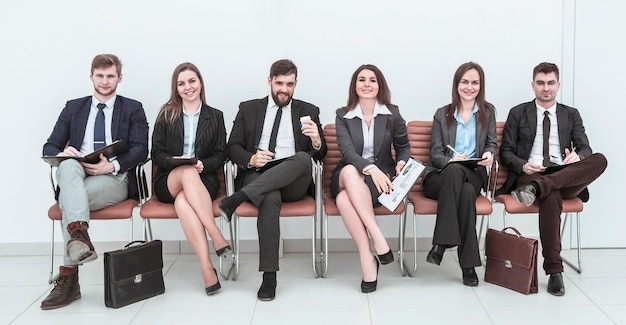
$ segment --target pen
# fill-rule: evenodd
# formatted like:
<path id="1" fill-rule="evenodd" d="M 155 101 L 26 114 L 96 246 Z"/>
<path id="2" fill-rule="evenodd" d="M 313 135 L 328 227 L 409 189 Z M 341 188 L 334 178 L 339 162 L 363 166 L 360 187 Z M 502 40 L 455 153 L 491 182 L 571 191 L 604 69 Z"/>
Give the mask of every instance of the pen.
<path id="1" fill-rule="evenodd" d="M 447 147 L 448 148 L 453 152 L 458 155 L 461 155 L 461 153 L 457 152 L 452 146 L 448 144 Z"/>

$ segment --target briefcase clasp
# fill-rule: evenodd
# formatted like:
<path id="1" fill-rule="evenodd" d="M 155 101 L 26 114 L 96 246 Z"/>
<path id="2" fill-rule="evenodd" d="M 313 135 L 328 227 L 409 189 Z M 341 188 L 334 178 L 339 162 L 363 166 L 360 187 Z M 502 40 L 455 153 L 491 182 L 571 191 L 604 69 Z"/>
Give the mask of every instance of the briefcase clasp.
<path id="1" fill-rule="evenodd" d="M 504 266 L 507 268 L 512 268 L 512 264 L 510 260 L 505 260 L 504 262 Z"/>
<path id="2" fill-rule="evenodd" d="M 142 274 L 138 274 L 136 275 L 135 276 L 133 282 L 136 283 L 141 283 L 142 281 Z"/>

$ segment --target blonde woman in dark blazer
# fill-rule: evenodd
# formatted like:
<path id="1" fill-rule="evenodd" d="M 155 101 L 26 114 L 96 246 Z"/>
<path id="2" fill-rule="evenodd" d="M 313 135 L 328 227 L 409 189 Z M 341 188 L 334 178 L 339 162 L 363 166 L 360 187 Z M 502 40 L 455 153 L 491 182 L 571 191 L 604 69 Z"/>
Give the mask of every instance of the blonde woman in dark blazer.
<path id="1" fill-rule="evenodd" d="M 478 243 L 475 228 L 476 216 L 475 201 L 481 189 L 487 187 L 487 178 L 486 167 L 492 165 L 496 150 L 496 136 L 495 107 L 485 100 L 485 81 L 483 69 L 477 63 L 469 62 L 461 65 L 454 74 L 452 89 L 452 103 L 438 109 L 433 118 L 430 149 L 430 160 L 427 165 L 423 182 L 425 196 L 438 201 L 437 216 L 433 239 L 433 247 L 427 255 L 427 262 L 440 265 L 446 248 L 458 246 L 457 250 L 462 271 L 463 285 L 478 286 L 478 278 L 473 267 L 481 265 Z M 486 158 L 479 162 L 477 168 L 470 168 L 463 165 L 449 162 L 479 157 Z"/>
<path id="2" fill-rule="evenodd" d="M 337 110 L 336 121 L 337 140 L 342 157 L 333 173 L 331 180 L 331 194 L 335 199 L 343 220 L 359 251 L 362 275 L 361 289 L 363 293 L 374 292 L 377 287 L 377 278 L 379 263 L 388 264 L 394 260 L 392 252 L 375 218 L 374 206 L 381 206 L 377 198 L 383 192 L 389 192 L 392 188 L 391 180 L 402 168 L 409 157 L 410 153 L 406 124 L 399 112 L 398 107 L 390 103 L 390 92 L 382 72 L 375 65 L 362 65 L 354 73 L 351 80 L 347 106 Z M 378 259 L 372 255 L 368 234 L 372 239 Z M 392 157 L 391 144 L 396 152 L 396 160 Z"/>
<path id="3" fill-rule="evenodd" d="M 182 63 L 173 71 L 171 87 L 171 96 L 167 103 L 162 106 L 157 118 L 152 138 L 152 161 L 159 167 L 155 177 L 155 194 L 161 202 L 174 203 L 176 211 L 186 237 L 199 259 L 206 292 L 209 296 L 221 288 L 217 274 L 211 262 L 206 234 L 209 233 L 218 257 L 230 252 L 231 248 L 221 233 L 214 220 L 212 200 L 218 194 L 219 182 L 215 173 L 221 171 L 225 160 L 226 131 L 222 112 L 206 104 L 203 79 L 197 67 L 190 63 Z M 166 164 L 166 158 L 174 156 L 195 157 L 199 159 L 195 165 L 184 165 L 170 170 Z"/>

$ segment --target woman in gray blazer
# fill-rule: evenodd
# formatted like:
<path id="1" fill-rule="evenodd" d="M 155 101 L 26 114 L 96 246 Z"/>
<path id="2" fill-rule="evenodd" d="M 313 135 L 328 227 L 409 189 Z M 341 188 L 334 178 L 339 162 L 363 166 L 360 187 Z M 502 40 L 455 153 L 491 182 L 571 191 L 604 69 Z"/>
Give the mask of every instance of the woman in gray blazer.
<path id="1" fill-rule="evenodd" d="M 162 202 L 173 203 L 187 240 L 191 245 L 199 260 L 207 294 L 211 295 L 221 288 L 217 274 L 211 262 L 206 234 L 209 233 L 218 257 L 230 252 L 231 248 L 221 233 L 214 220 L 212 200 L 218 194 L 219 184 L 216 173 L 221 171 L 225 160 L 226 132 L 222 112 L 206 104 L 203 79 L 197 67 L 190 63 L 181 63 L 172 74 L 171 96 L 167 103 L 162 106 L 156 120 L 152 138 L 152 161 L 158 168 L 155 178 L 154 190 L 157 197 Z M 184 165 L 173 168 L 166 163 L 167 158 L 175 156 L 198 158 L 196 165 Z"/>
<path id="2" fill-rule="evenodd" d="M 463 285 L 478 286 L 478 278 L 473 268 L 481 265 L 478 243 L 475 228 L 476 216 L 475 201 L 482 188 L 487 188 L 487 179 L 486 167 L 491 166 L 496 152 L 496 136 L 495 107 L 485 100 L 485 81 L 483 69 L 477 63 L 469 62 L 461 65 L 454 74 L 452 89 L 452 103 L 438 109 L 433 118 L 430 149 L 430 159 L 427 165 L 423 182 L 424 193 L 426 197 L 438 200 L 437 216 L 433 239 L 433 246 L 427 256 L 427 261 L 436 265 L 440 264 L 446 248 L 458 246 L 457 250 L 462 273 Z M 485 158 L 477 162 L 469 163 L 468 158 Z M 456 163 L 464 160 L 469 164 Z"/>
<path id="3" fill-rule="evenodd" d="M 362 65 L 352 75 L 347 106 L 336 110 L 336 123 L 337 141 L 342 157 L 332 175 L 330 188 L 345 225 L 356 244 L 360 257 L 362 276 L 361 289 L 363 293 L 376 291 L 379 262 L 387 265 L 394 260 L 392 252 L 377 223 L 373 208 L 380 205 L 377 198 L 383 192 L 390 192 L 392 184 L 391 179 L 400 171 L 409 157 L 410 153 L 406 124 L 399 112 L 398 107 L 390 103 L 390 92 L 382 72 L 375 65 Z M 378 258 L 372 256 L 368 232 L 372 239 Z M 396 160 L 392 155 L 391 148 L 392 144 L 396 153 Z"/>

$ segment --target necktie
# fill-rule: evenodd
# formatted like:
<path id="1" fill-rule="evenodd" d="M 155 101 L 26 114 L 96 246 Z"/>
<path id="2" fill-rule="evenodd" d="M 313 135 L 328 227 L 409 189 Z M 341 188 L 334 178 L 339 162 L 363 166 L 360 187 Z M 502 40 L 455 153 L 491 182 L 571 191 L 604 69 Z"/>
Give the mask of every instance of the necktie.
<path id="1" fill-rule="evenodd" d="M 275 152 L 277 137 L 278 130 L 279 128 L 282 115 L 282 107 L 279 107 L 277 111 L 275 119 L 273 125 L 269 143 L 268 150 L 272 152 Z"/>
<path id="2" fill-rule="evenodd" d="M 543 125 L 543 166 L 547 167 L 551 165 L 549 151 L 549 145 L 550 127 L 550 123 L 549 112 L 545 110 L 544 114 Z"/>
<path id="3" fill-rule="evenodd" d="M 94 128 L 94 151 L 102 148 L 106 145 L 105 136 L 105 118 L 103 110 L 107 106 L 103 103 L 97 104 L 98 112 L 96 116 Z"/>

